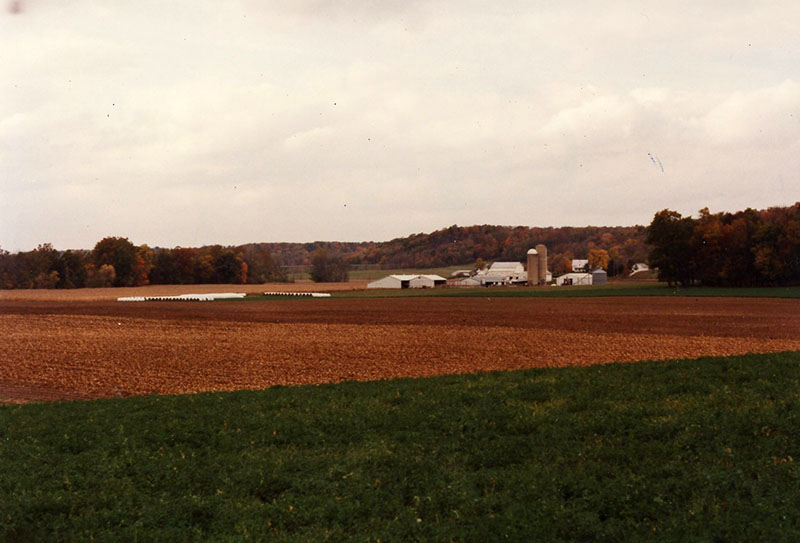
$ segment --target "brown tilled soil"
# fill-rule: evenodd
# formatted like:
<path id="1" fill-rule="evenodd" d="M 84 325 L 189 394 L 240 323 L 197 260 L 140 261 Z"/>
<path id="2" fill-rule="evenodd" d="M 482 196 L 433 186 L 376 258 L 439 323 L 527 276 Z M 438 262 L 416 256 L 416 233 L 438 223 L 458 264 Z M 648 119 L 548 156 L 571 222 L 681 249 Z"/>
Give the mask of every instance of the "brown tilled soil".
<path id="1" fill-rule="evenodd" d="M 255 388 L 283 385 L 375 379 L 539 367 L 547 367 L 793 350 L 800 350 L 800 301 L 778 299 L 686 298 L 577 298 L 573 299 L 471 298 L 307 299 L 212 303 L 166 302 L 137 303 L 0 301 L 0 402 L 38 401 Z"/>

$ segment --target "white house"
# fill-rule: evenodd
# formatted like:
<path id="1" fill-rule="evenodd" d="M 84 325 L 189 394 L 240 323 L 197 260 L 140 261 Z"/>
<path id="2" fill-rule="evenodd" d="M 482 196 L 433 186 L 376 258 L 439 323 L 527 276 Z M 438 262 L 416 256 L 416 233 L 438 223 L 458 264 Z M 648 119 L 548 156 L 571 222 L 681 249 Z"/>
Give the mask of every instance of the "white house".
<path id="1" fill-rule="evenodd" d="M 589 261 L 586 259 L 574 259 L 570 262 L 572 262 L 572 272 L 586 272 L 588 269 Z"/>

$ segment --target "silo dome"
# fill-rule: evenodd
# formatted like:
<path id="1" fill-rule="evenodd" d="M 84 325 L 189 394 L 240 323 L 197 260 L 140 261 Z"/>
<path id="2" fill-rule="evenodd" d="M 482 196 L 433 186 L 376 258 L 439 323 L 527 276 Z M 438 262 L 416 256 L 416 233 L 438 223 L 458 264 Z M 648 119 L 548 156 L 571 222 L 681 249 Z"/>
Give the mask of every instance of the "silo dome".
<path id="1" fill-rule="evenodd" d="M 537 255 L 538 253 L 536 249 L 530 248 L 527 252 L 528 255 Z"/>

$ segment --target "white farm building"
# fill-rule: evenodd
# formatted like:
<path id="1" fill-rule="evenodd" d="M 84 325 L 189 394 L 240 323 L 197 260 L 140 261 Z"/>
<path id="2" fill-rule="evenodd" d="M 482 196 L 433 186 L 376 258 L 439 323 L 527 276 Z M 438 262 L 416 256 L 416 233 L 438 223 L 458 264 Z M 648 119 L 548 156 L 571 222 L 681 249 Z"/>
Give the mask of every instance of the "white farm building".
<path id="1" fill-rule="evenodd" d="M 592 274 L 588 273 L 573 273 L 575 272 L 562 275 L 556 278 L 555 284 L 559 286 L 568 285 L 592 285 Z"/>
<path id="2" fill-rule="evenodd" d="M 405 288 L 433 288 L 441 285 L 445 285 L 447 281 L 446 279 L 437 275 L 430 274 L 410 275 L 398 274 L 396 275 L 390 275 L 381 279 L 368 283 L 367 288 L 373 289 L 376 288 L 398 289 Z"/>

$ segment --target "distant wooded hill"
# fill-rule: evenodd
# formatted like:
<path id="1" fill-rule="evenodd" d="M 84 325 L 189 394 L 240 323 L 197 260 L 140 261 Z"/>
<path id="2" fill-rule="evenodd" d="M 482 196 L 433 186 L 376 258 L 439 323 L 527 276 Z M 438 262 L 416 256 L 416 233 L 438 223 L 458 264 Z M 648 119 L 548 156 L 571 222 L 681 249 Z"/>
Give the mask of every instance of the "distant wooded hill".
<path id="1" fill-rule="evenodd" d="M 351 267 L 376 267 L 388 269 L 407 268 L 431 268 L 475 263 L 479 259 L 487 263 L 493 261 L 524 261 L 527 250 L 541 243 L 548 247 L 549 268 L 556 273 L 569 271 L 572 258 L 589 259 L 593 256 L 598 265 L 609 268 L 610 274 L 626 272 L 634 263 L 647 261 L 648 249 L 645 243 L 646 231 L 645 226 L 615 227 L 536 227 L 483 225 L 467 226 L 454 225 L 431 233 L 420 233 L 384 242 L 362 242 L 260 243 L 252 246 L 269 251 L 277 265 L 285 268 L 309 265 L 312 253 L 319 248 L 326 248 L 331 255 L 343 257 Z"/>

